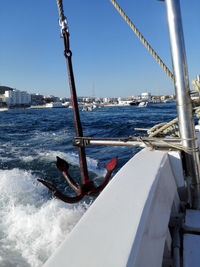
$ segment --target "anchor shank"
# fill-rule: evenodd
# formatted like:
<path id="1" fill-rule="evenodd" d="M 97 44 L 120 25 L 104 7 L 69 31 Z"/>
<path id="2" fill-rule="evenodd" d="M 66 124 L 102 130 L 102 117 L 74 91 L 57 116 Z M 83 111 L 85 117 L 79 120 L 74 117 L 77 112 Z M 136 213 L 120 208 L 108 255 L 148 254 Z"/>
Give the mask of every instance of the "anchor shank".
<path id="1" fill-rule="evenodd" d="M 72 103 L 74 118 L 75 129 L 76 137 L 83 137 L 83 133 L 82 128 L 79 111 L 77 97 L 76 93 L 76 89 L 73 71 L 71 58 L 72 54 L 70 50 L 69 49 L 69 33 L 66 31 L 64 31 L 63 36 L 64 38 L 65 50 L 64 54 L 66 58 L 68 71 L 69 81 L 70 90 Z M 89 182 L 88 173 L 87 163 L 86 158 L 85 148 L 79 146 L 78 151 L 80 164 L 81 176 L 81 180 L 82 184 Z"/>

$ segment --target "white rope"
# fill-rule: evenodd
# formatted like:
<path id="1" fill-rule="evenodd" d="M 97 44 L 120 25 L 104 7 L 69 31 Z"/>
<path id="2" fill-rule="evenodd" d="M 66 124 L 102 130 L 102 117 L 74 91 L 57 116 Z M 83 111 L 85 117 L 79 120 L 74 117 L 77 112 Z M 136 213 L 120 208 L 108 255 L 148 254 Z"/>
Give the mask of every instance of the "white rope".
<path id="1" fill-rule="evenodd" d="M 125 13 L 122 9 L 117 3 L 115 0 L 110 0 L 110 1 L 122 17 L 127 23 L 140 40 L 151 54 L 155 59 L 171 80 L 174 81 L 174 77 L 172 73 L 166 65 L 161 59 L 155 51 L 143 36 L 136 27 L 133 23 Z"/>
<path id="2" fill-rule="evenodd" d="M 177 123 L 178 122 L 178 118 L 176 118 L 171 121 L 167 123 L 162 123 L 154 125 L 152 128 L 147 131 L 150 137 L 159 136 L 164 136 L 168 135 L 178 137 L 180 136 Z"/>

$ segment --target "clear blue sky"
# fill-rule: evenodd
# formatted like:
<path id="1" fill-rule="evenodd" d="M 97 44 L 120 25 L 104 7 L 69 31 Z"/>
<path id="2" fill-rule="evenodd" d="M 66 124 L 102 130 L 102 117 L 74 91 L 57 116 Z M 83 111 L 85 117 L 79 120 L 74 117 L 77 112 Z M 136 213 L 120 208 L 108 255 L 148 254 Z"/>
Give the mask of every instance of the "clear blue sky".
<path id="1" fill-rule="evenodd" d="M 101 97 L 108 96 L 125 96 L 136 95 L 146 91 L 156 94 L 170 94 L 174 92 L 172 83 L 114 8 L 109 0 L 63 0 L 64 12 L 67 18 L 70 33 L 71 49 L 73 53 L 72 58 L 78 96 L 96 95 Z M 70 96 L 65 59 L 63 55 L 63 41 L 60 37 L 60 28 L 58 24 L 58 14 L 56 0 L 5 0 L 0 2 L 0 85 L 4 85 L 34 93 L 40 93 L 45 95 Z M 171 61 L 165 7 L 165 3 L 155 0 L 118 0 L 118 3 L 168 66 L 171 70 Z M 181 4 L 190 83 L 200 71 L 200 14 L 200 0 L 181 0 Z"/>

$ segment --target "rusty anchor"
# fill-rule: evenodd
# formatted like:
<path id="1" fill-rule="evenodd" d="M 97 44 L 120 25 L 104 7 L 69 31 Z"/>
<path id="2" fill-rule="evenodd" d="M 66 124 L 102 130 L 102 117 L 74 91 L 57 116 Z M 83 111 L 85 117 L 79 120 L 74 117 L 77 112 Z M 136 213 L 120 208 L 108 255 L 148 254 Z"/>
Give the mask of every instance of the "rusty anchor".
<path id="1" fill-rule="evenodd" d="M 54 195 L 58 198 L 65 202 L 70 203 L 74 203 L 78 202 L 85 196 L 97 196 L 105 187 L 108 183 L 112 173 L 117 163 L 117 157 L 113 158 L 112 160 L 108 162 L 106 168 L 107 172 L 102 182 L 99 186 L 95 186 L 94 182 L 89 179 L 88 172 L 85 149 L 84 146 L 79 145 L 78 148 L 78 152 L 80 165 L 81 177 L 81 184 L 77 184 L 71 177 L 68 172 L 69 166 L 67 162 L 61 158 L 57 157 L 56 165 L 59 171 L 61 171 L 66 180 L 71 188 L 78 194 L 74 197 L 67 196 L 62 193 L 58 190 L 50 183 L 46 181 L 39 179 L 37 180 L 40 182 L 50 190 L 51 190 Z M 83 133 L 82 128 L 78 106 L 75 83 L 72 65 L 72 59 L 71 61 L 72 53 L 69 47 L 69 32 L 67 26 L 67 21 L 64 16 L 62 21 L 60 23 L 61 27 L 61 36 L 64 40 L 64 45 L 65 49 L 64 51 L 64 55 L 66 59 L 69 79 L 69 83 L 72 103 L 74 119 L 76 137 L 83 137 Z"/>
<path id="2" fill-rule="evenodd" d="M 107 171 L 105 176 L 102 182 L 99 186 L 95 186 L 94 182 L 89 180 L 89 179 L 85 180 L 83 184 L 77 184 L 71 177 L 68 172 L 69 167 L 68 163 L 64 160 L 58 157 L 57 156 L 57 160 L 56 164 L 57 168 L 61 171 L 66 180 L 70 186 L 77 194 L 76 196 L 72 197 L 65 195 L 59 191 L 59 190 L 50 183 L 46 181 L 39 179 L 37 180 L 40 182 L 44 185 L 50 190 L 51 190 L 54 195 L 58 198 L 67 203 L 74 203 L 78 202 L 85 196 L 90 196 L 94 197 L 98 195 L 105 187 L 108 183 L 112 173 L 117 163 L 117 157 L 113 158 L 112 160 L 107 163 L 106 167 Z"/>

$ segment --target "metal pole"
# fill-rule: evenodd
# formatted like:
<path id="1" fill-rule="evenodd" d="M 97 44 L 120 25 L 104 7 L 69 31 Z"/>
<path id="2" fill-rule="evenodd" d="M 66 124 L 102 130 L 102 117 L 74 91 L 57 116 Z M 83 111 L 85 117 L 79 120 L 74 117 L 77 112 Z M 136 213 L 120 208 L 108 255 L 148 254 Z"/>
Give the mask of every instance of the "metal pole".
<path id="1" fill-rule="evenodd" d="M 132 140 L 114 139 L 105 139 L 101 138 L 81 137 L 75 137 L 73 140 L 73 145 L 76 146 L 86 147 L 87 146 L 124 146 L 145 147 L 149 147 L 153 149 L 157 149 L 162 150 L 160 149 L 167 150 L 179 150 L 179 152 L 182 148 L 181 145 L 180 140 L 170 138 L 166 139 L 162 139 L 148 138 L 143 138 L 140 140 L 137 138 L 133 138 Z"/>
<path id="2" fill-rule="evenodd" d="M 182 140 L 182 144 L 188 151 L 185 156 L 185 165 L 186 176 L 192 178 L 191 192 L 192 196 L 192 207 L 200 210 L 200 196 L 199 163 L 199 153 L 198 146 L 196 140 L 194 123 L 192 111 L 192 105 L 190 95 L 189 85 L 185 51 L 182 25 L 181 18 L 180 4 L 179 0 L 165 0 L 168 22 L 170 40 L 172 60 L 174 75 L 174 82 L 176 95 L 177 109 L 179 124 L 180 133 Z"/>

